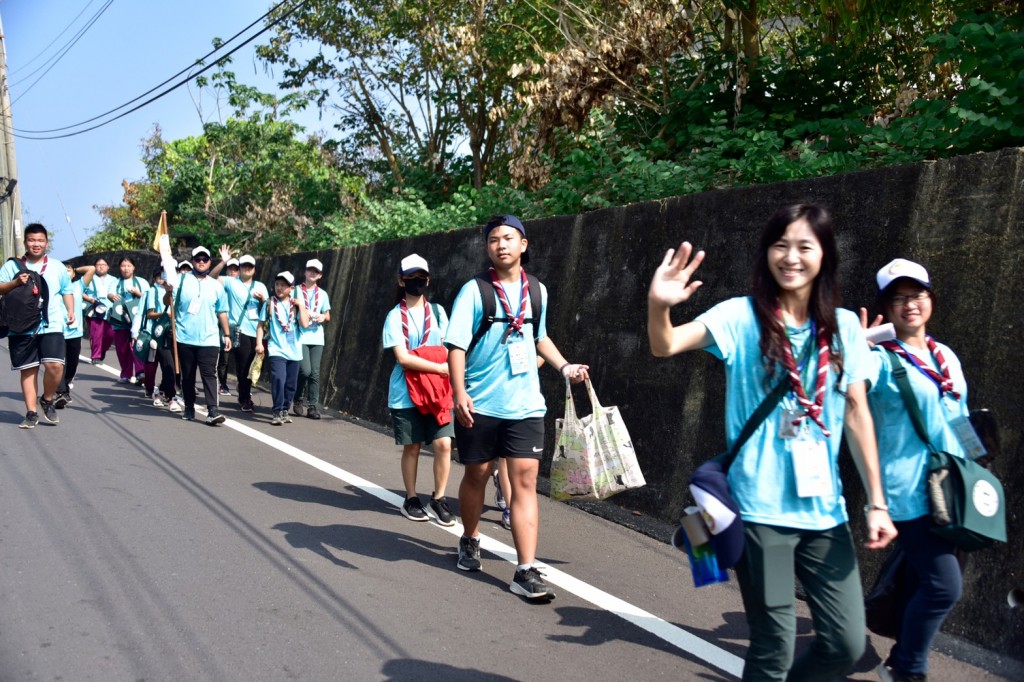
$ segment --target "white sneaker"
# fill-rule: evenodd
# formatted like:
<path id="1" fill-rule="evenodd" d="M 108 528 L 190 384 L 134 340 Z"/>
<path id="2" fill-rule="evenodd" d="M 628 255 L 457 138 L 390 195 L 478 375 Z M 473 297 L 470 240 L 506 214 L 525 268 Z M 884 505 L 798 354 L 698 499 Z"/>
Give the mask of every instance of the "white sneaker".
<path id="1" fill-rule="evenodd" d="M 152 403 L 153 407 L 161 408 L 167 406 L 166 404 L 160 395 L 156 394 L 153 399 Z"/>
<path id="2" fill-rule="evenodd" d="M 183 409 L 182 401 L 178 397 L 174 397 L 169 403 L 168 407 L 170 412 L 180 413 Z"/>

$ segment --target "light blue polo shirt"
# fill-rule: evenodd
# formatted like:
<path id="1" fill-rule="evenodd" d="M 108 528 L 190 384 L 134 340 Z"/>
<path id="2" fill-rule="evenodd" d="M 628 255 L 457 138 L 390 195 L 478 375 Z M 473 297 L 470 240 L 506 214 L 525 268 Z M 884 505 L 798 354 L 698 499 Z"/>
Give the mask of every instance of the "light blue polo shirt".
<path id="1" fill-rule="evenodd" d="M 83 337 L 84 318 L 83 307 L 83 298 L 84 287 L 81 279 L 73 280 L 71 284 L 73 292 L 74 302 L 74 310 L 76 311 L 75 324 L 70 327 L 67 323 L 67 310 L 64 306 L 63 297 L 60 298 L 65 321 L 64 330 L 64 336 L 66 340 L 70 340 Z"/>
<path id="2" fill-rule="evenodd" d="M 74 290 L 65 265 L 57 259 L 47 257 L 35 263 L 24 261 L 26 269 L 40 273 L 46 283 L 49 295 L 46 325 L 41 320 L 38 328 L 31 332 L 26 332 L 22 335 L 53 333 L 63 334 L 66 325 L 67 311 L 61 296 L 67 294 L 74 294 Z M 20 272 L 20 268 L 8 259 L 0 269 L 0 285 L 14 280 Z M 10 336 L 19 335 L 11 331 Z"/>
<path id="3" fill-rule="evenodd" d="M 294 298 L 302 297 L 307 306 L 310 316 L 317 314 L 329 312 L 331 308 L 328 294 L 325 290 L 317 286 L 304 292 L 302 286 L 295 286 L 294 291 Z M 311 320 L 309 327 L 300 331 L 299 340 L 301 345 L 325 345 L 325 337 L 323 325 L 316 323 Z"/>
<path id="4" fill-rule="evenodd" d="M 835 369 L 829 369 L 822 416 L 832 436 L 827 441 L 834 496 L 802 498 L 798 496 L 789 440 L 777 436 L 783 406 L 778 405 L 740 450 L 728 473 L 729 484 L 745 521 L 806 530 L 827 530 L 848 521 L 838 466 L 838 456 L 843 430 L 846 398 L 837 390 Z M 715 342 L 705 350 L 724 361 L 726 377 L 726 440 L 729 445 L 737 439 L 743 426 L 769 392 L 786 375 L 779 368 L 768 386 L 760 346 L 760 329 L 755 316 L 751 297 L 741 297 L 723 301 L 695 319 L 706 326 Z M 870 352 L 857 315 L 847 310 L 837 308 L 836 312 L 843 355 L 843 376 L 838 388 L 844 391 L 852 383 L 865 380 L 870 372 Z M 809 323 L 798 329 L 786 329 L 797 354 L 801 351 L 812 333 Z M 804 366 L 804 387 L 812 386 L 817 368 L 815 352 Z M 822 432 L 812 422 L 810 427 L 817 436 Z"/>
<path id="5" fill-rule="evenodd" d="M 870 355 L 871 365 L 869 401 L 876 429 L 883 485 L 890 516 L 895 521 L 907 521 L 930 514 L 926 485 L 930 452 L 915 430 L 900 394 L 894 377 L 892 359 L 882 348 L 876 347 Z M 960 362 L 951 349 L 940 343 L 939 348 L 945 358 L 959 401 L 948 394 L 940 398 L 936 382 L 905 360 L 898 360 L 907 370 L 907 376 L 922 413 L 927 431 L 935 448 L 959 457 L 965 457 L 965 452 L 950 424 L 951 419 L 968 416 L 967 387 Z M 900 344 L 923 365 L 939 371 L 939 365 L 931 354 Z"/>
<path id="6" fill-rule="evenodd" d="M 241 333 L 249 337 L 256 338 L 257 326 L 261 318 L 260 308 L 266 306 L 253 296 L 257 293 L 262 293 L 264 301 L 269 301 L 268 290 L 263 283 L 253 279 L 247 284 L 239 278 L 227 277 L 220 279 L 227 293 L 229 305 L 228 317 L 231 326 L 238 326 Z"/>
<path id="7" fill-rule="evenodd" d="M 120 278 L 109 274 L 101 276 L 94 275 L 89 286 L 85 288 L 85 293 L 100 300 L 107 309 L 101 319 L 107 319 L 111 303 L 107 297 L 108 293 L 113 292 Z"/>
<path id="8" fill-rule="evenodd" d="M 262 320 L 267 321 L 269 330 L 267 352 L 270 357 L 282 357 L 289 361 L 302 361 L 302 352 L 298 337 L 298 331 L 301 327 L 299 313 L 288 299 L 283 303 L 277 298 L 277 304 L 273 305 L 271 301 L 263 306 Z M 289 312 L 285 316 L 284 309 L 286 305 Z M 286 323 L 288 329 L 287 333 L 284 328 Z M 282 324 L 282 318 L 286 320 Z"/>
<path id="9" fill-rule="evenodd" d="M 172 296 L 175 302 L 176 338 L 179 343 L 203 347 L 220 347 L 222 332 L 218 317 L 219 313 L 228 313 L 228 300 L 223 286 L 214 278 L 208 276 L 200 279 L 193 272 L 178 276 Z M 180 301 L 178 289 L 180 285 Z"/>
<path id="10" fill-rule="evenodd" d="M 167 308 L 164 299 L 165 290 L 162 287 L 154 286 L 147 291 L 139 310 L 139 314 L 142 319 L 140 327 L 145 329 L 151 333 L 156 320 L 148 318 L 147 313 L 151 311 L 158 313 L 163 313 Z"/>
<path id="11" fill-rule="evenodd" d="M 502 323 L 493 324 L 467 357 L 465 383 L 467 392 L 472 400 L 475 411 L 486 416 L 514 420 L 543 416 L 547 411 L 538 376 L 536 342 L 546 337 L 547 289 L 541 284 L 542 309 L 540 323 L 535 330 L 533 322 L 525 324 L 521 335 L 510 336 L 507 343 L 524 343 L 527 360 L 527 371 L 513 376 L 508 348 L 501 340 L 507 325 Z M 449 347 L 467 349 L 483 317 L 483 307 L 478 286 L 474 280 L 469 280 L 460 290 L 454 303 L 445 341 Z M 519 283 L 503 285 L 514 314 L 519 310 L 521 287 Z M 494 292 L 496 315 L 503 316 L 503 309 Z M 527 293 L 527 317 L 531 316 L 531 304 Z"/>
<path id="12" fill-rule="evenodd" d="M 414 349 L 424 345 L 438 346 L 443 344 L 448 326 L 447 314 L 442 306 L 434 304 L 431 311 L 432 316 L 430 333 L 426 339 L 423 338 L 425 306 L 409 309 L 408 313 L 409 327 L 409 348 Z M 409 394 L 404 370 L 397 361 L 389 379 L 388 405 L 389 409 L 404 409 L 416 407 Z M 388 313 L 383 330 L 383 348 L 387 350 L 400 345 L 404 347 L 406 342 L 402 327 L 400 304 L 396 306 Z M 428 301 L 425 305 L 432 305 Z"/>

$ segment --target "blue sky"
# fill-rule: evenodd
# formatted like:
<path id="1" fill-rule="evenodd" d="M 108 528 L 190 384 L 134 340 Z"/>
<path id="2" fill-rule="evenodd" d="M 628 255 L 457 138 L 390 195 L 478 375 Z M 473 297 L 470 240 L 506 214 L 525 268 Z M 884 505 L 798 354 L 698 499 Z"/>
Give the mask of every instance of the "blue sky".
<path id="1" fill-rule="evenodd" d="M 104 5 L 107 0 L 0 0 L 15 130 L 47 130 L 78 123 L 130 101 L 186 67 L 211 50 L 214 36 L 226 40 L 265 13 L 275 3 L 267 0 L 115 0 L 59 62 L 47 64 Z M 60 259 L 81 253 L 80 244 L 100 226 L 100 217 L 92 206 L 118 204 L 123 196 L 122 181 L 142 179 L 141 143 L 158 123 L 165 139 L 172 140 L 200 134 L 203 120 L 218 120 L 216 104 L 207 93 L 199 102 L 197 88 L 181 88 L 142 109 L 101 128 L 74 137 L 52 140 L 15 139 L 15 146 L 24 222 L 43 222 L 54 234 L 53 254 Z M 240 82 L 274 93 L 277 73 L 267 71 L 254 55 L 254 46 L 267 41 L 265 35 L 235 54 L 230 68 Z M 299 120 L 309 133 L 330 129 L 313 110 Z"/>

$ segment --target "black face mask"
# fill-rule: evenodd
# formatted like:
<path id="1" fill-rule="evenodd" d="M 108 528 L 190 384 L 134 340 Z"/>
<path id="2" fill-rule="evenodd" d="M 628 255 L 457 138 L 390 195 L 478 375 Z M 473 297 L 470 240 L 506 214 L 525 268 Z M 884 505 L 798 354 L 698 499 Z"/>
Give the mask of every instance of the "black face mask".
<path id="1" fill-rule="evenodd" d="M 428 286 L 428 283 L 426 279 L 417 278 L 413 279 L 409 279 L 403 280 L 403 283 L 406 293 L 413 296 L 420 296 Z"/>

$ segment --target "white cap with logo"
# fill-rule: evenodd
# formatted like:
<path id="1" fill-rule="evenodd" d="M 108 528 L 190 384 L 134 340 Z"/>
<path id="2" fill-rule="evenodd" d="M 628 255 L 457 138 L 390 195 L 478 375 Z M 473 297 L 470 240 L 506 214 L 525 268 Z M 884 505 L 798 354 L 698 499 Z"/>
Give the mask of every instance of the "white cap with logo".
<path id="1" fill-rule="evenodd" d="M 290 285 L 294 285 L 294 276 L 289 271 L 285 271 L 277 274 L 275 279 L 284 279 Z"/>
<path id="2" fill-rule="evenodd" d="M 429 268 L 426 260 L 417 254 L 411 254 L 401 260 L 399 270 L 400 275 L 405 276 L 413 273 L 417 271 L 422 271 L 429 274 Z"/>
<path id="3" fill-rule="evenodd" d="M 193 258 L 200 254 L 204 254 L 208 256 L 212 256 L 210 252 L 206 247 L 201 246 L 197 246 L 192 250 L 191 254 Z"/>
<path id="4" fill-rule="evenodd" d="M 323 270 L 323 266 L 320 260 L 315 258 L 307 261 L 305 267 L 307 269 L 314 269 L 320 272 Z"/>
<path id="5" fill-rule="evenodd" d="M 931 289 L 929 274 L 925 268 L 919 264 L 902 258 L 897 258 L 881 268 L 876 275 L 876 281 L 879 291 L 883 291 L 896 280 L 902 278 L 909 278 L 919 283 L 926 288 Z"/>

